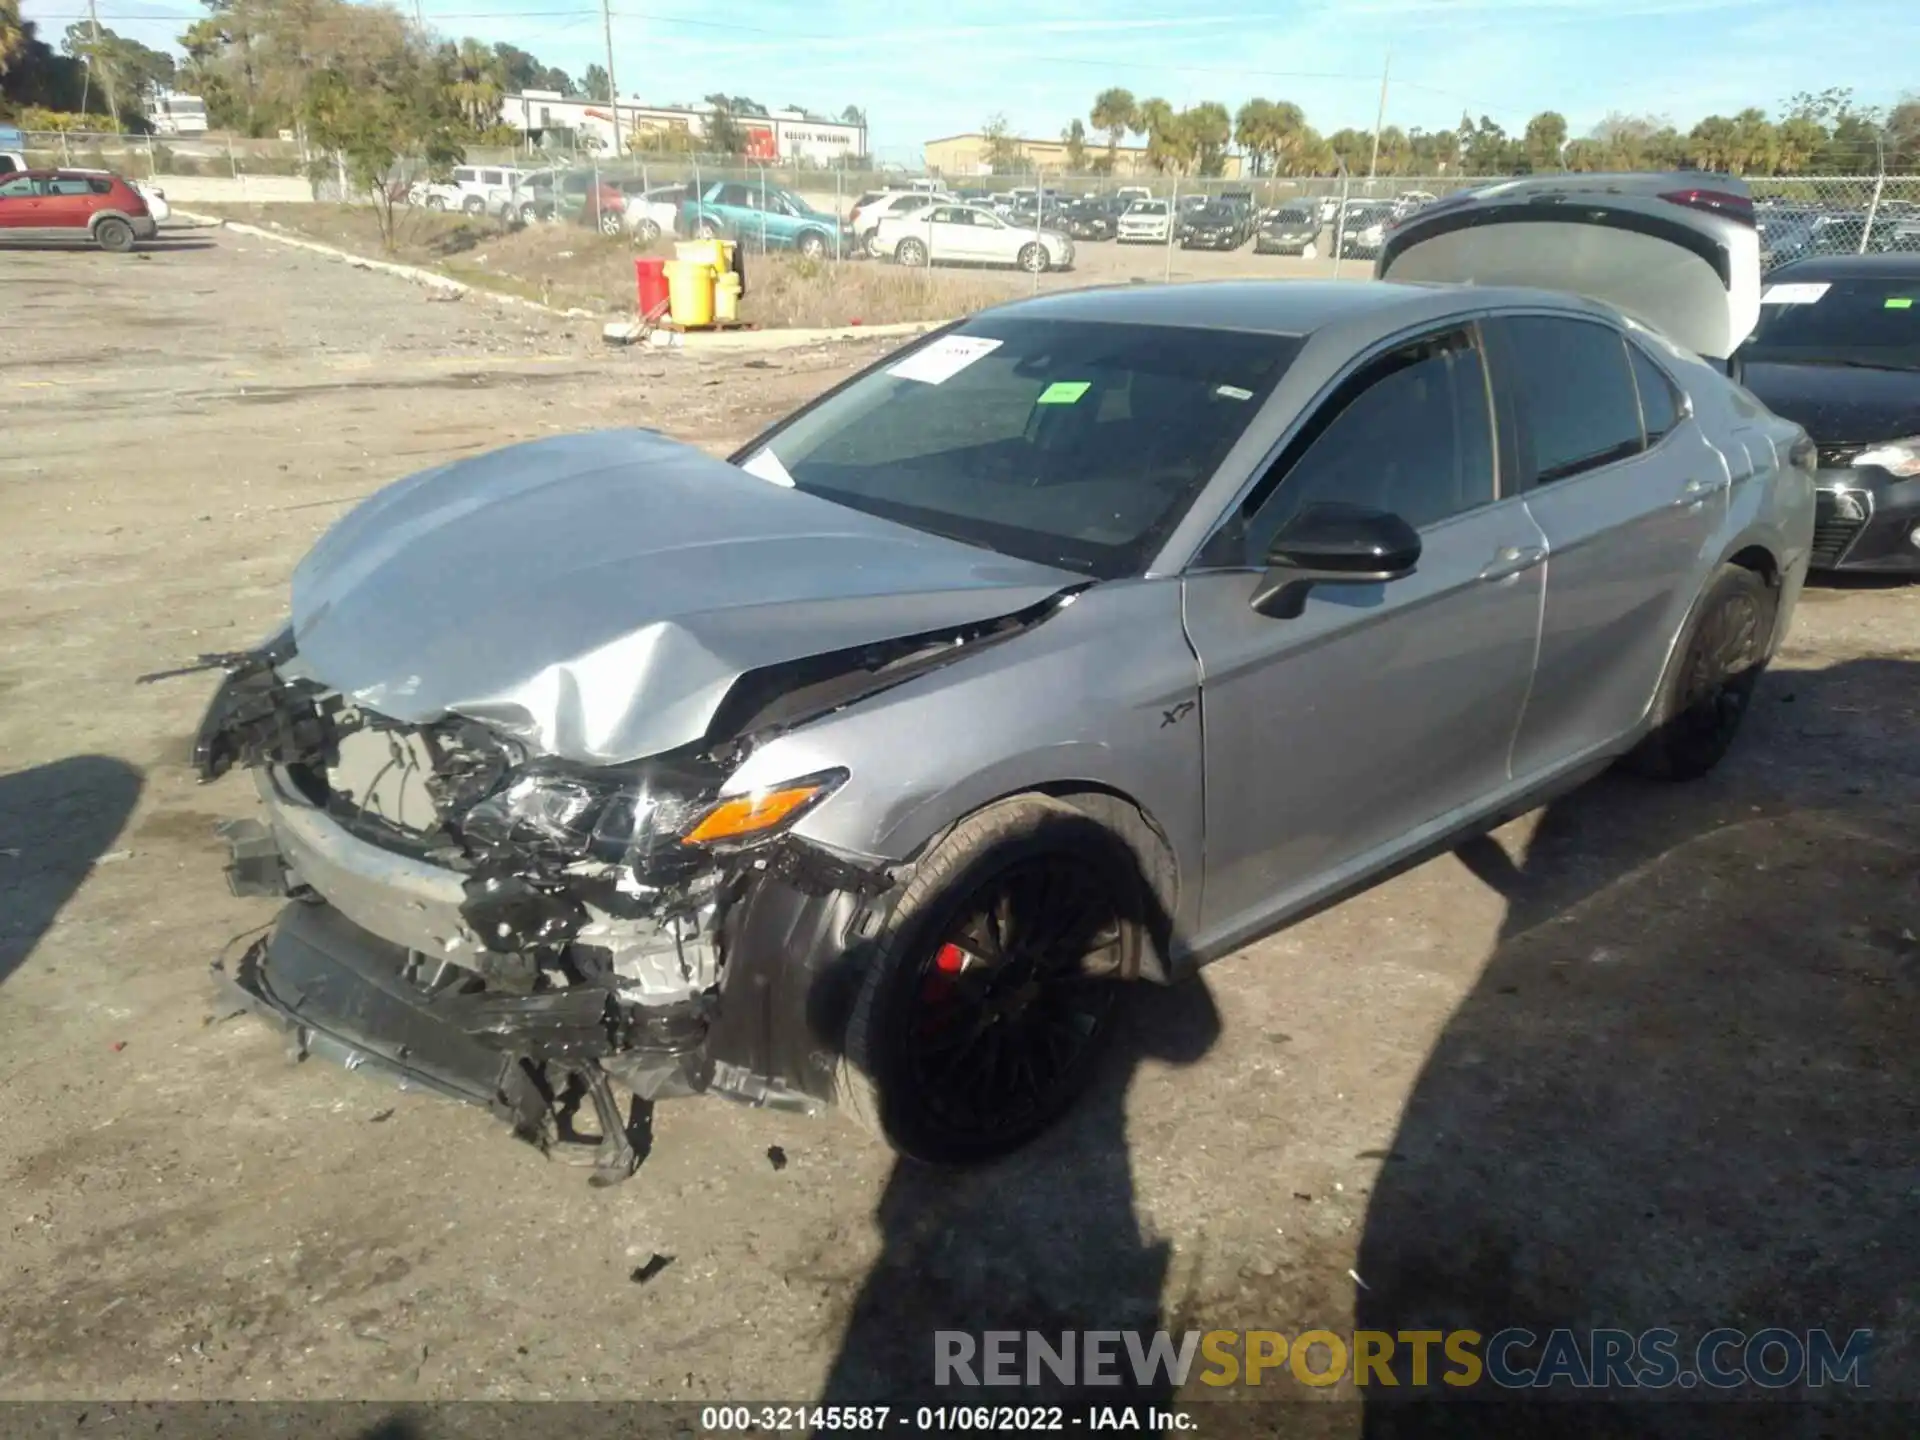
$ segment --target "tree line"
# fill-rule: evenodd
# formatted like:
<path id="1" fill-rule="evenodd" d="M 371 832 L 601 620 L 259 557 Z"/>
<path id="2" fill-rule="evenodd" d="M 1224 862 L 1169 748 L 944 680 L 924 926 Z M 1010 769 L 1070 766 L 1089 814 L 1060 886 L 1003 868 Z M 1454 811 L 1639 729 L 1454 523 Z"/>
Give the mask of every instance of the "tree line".
<path id="1" fill-rule="evenodd" d="M 18 0 L 0 0 L 0 114 L 33 129 L 94 129 L 145 132 L 147 104 L 162 90 L 178 90 L 204 99 L 211 128 L 251 137 L 310 130 L 316 104 L 336 116 L 351 97 L 333 92 L 341 76 L 371 88 L 357 99 L 375 122 L 396 105 L 408 110 L 403 128 L 414 133 L 444 125 L 455 143 L 513 144 L 520 134 L 501 124 L 500 105 L 506 95 L 537 89 L 600 102 L 613 98 L 606 68 L 589 64 L 579 79 L 513 44 L 431 36 L 388 7 L 350 5 L 341 0 L 203 0 L 207 11 L 178 37 L 183 59 L 85 22 L 68 26 L 57 50 L 19 12 Z M 747 122 L 770 112 L 749 96 L 707 95 L 712 111 L 703 133 L 638 129 L 626 140 L 627 148 L 693 150 L 738 154 L 747 150 Z M 847 106 L 838 117 L 845 123 L 865 123 L 859 107 Z"/>
<path id="2" fill-rule="evenodd" d="M 1122 143 L 1144 139 L 1147 164 L 1163 173 L 1217 177 L 1235 145 L 1255 175 L 1332 175 L 1344 168 L 1349 174 L 1489 176 L 1548 170 L 1598 171 L 1694 168 L 1756 176 L 1860 172 L 1920 173 L 1920 99 L 1909 98 L 1885 111 L 1858 104 L 1847 87 L 1796 94 L 1776 120 L 1756 106 L 1730 116 L 1710 115 L 1683 132 L 1664 118 L 1611 113 L 1583 136 L 1571 136 L 1565 116 L 1552 110 L 1534 115 L 1516 136 L 1487 116 L 1464 115 L 1453 129 L 1383 127 L 1378 134 L 1348 127 L 1322 135 L 1294 102 L 1252 98 L 1231 114 L 1217 101 L 1176 109 L 1160 98 L 1138 99 L 1127 89 L 1115 87 L 1098 92 L 1084 124 L 1076 117 L 1062 133 L 1068 171 L 1112 172 Z M 1019 169 L 1020 150 L 997 115 L 986 126 L 990 163 Z"/>

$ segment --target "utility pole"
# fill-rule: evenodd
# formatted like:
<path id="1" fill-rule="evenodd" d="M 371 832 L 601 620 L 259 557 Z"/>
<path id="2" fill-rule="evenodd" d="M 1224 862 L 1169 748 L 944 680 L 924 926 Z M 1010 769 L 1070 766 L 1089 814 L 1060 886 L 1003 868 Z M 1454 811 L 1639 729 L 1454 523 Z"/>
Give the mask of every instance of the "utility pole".
<path id="1" fill-rule="evenodd" d="M 602 0 L 602 4 L 610 107 L 613 115 L 614 145 L 614 155 L 621 155 L 623 148 L 614 57 L 613 34 L 611 24 L 610 0 Z"/>
<path id="2" fill-rule="evenodd" d="M 424 11 L 423 0 L 415 0 L 416 27 L 425 35 Z"/>
<path id="3" fill-rule="evenodd" d="M 110 112 L 117 130 L 119 123 L 118 112 L 111 66 L 104 57 L 101 46 L 101 35 L 97 12 L 96 0 L 89 0 L 89 17 L 92 41 L 92 54 L 90 58 L 89 73 L 97 66 L 100 70 Z"/>
<path id="4" fill-rule="evenodd" d="M 1376 175 L 1381 133 L 1387 101 L 1390 64 L 1390 48 L 1384 58 L 1381 86 L 1372 143 L 1372 150 L 1369 168 L 1369 193 L 1371 193 L 1371 183 Z"/>

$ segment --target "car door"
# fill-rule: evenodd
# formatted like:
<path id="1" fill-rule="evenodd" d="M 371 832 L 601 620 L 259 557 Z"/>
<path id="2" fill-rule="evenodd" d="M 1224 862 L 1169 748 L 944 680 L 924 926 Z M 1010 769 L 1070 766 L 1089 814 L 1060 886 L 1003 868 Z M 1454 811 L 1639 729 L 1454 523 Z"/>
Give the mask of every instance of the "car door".
<path id="1" fill-rule="evenodd" d="M 1243 936 L 1390 853 L 1489 801 L 1508 783 L 1507 756 L 1531 678 L 1540 607 L 1544 543 L 1520 495 L 1504 493 L 1498 463 L 1491 392 L 1477 330 L 1459 323 L 1391 346 L 1367 360 L 1329 394 L 1209 544 L 1185 582 L 1185 621 L 1202 670 L 1207 872 L 1202 900 L 1203 928 L 1210 943 Z M 1306 504 L 1327 501 L 1391 510 L 1419 529 L 1423 549 L 1414 573 L 1391 583 L 1316 585 L 1296 618 L 1270 618 L 1251 609 L 1273 535 Z"/>
<path id="2" fill-rule="evenodd" d="M 1732 473 L 1689 414 L 1676 386 L 1638 344 L 1601 319 L 1562 314 L 1506 314 L 1485 323 L 1497 384 L 1512 401 L 1521 482 L 1526 488 L 1526 505 L 1549 545 L 1541 641 L 1533 689 L 1514 744 L 1511 768 L 1518 778 L 1552 770 L 1614 742 L 1635 726 L 1651 701 L 1672 643 L 1697 590 L 1704 555 L 1723 525 Z"/>
<path id="3" fill-rule="evenodd" d="M 0 230 L 12 232 L 15 238 L 20 238 L 21 232 L 37 229 L 44 223 L 40 217 L 40 208 L 43 202 L 40 192 L 42 181 L 30 173 L 20 173 L 0 182 Z"/>
<path id="4" fill-rule="evenodd" d="M 42 185 L 39 225 L 51 229 L 85 232 L 88 228 L 96 203 L 88 176 L 60 173 L 45 180 Z"/>

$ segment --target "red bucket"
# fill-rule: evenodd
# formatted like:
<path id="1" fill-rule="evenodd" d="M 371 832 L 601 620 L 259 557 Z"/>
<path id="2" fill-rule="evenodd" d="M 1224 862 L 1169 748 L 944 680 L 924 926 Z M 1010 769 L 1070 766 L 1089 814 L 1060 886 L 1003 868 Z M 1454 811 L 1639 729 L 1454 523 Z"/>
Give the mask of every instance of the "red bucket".
<path id="1" fill-rule="evenodd" d="M 635 261 L 638 305 L 642 317 L 664 315 L 668 304 L 669 290 L 664 270 L 666 262 L 662 257 L 637 257 Z"/>

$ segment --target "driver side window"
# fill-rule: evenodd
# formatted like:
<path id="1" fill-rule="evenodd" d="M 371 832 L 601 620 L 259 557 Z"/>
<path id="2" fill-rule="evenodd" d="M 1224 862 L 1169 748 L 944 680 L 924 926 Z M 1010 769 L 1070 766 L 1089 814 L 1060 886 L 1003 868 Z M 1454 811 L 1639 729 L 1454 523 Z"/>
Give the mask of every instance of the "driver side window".
<path id="1" fill-rule="evenodd" d="M 1474 330 L 1465 327 L 1421 338 L 1374 359 L 1331 396 L 1249 499 L 1243 564 L 1260 565 L 1276 533 L 1308 504 L 1324 502 L 1364 506 L 1398 515 L 1418 530 L 1491 502 L 1496 496 L 1490 389 Z"/>

